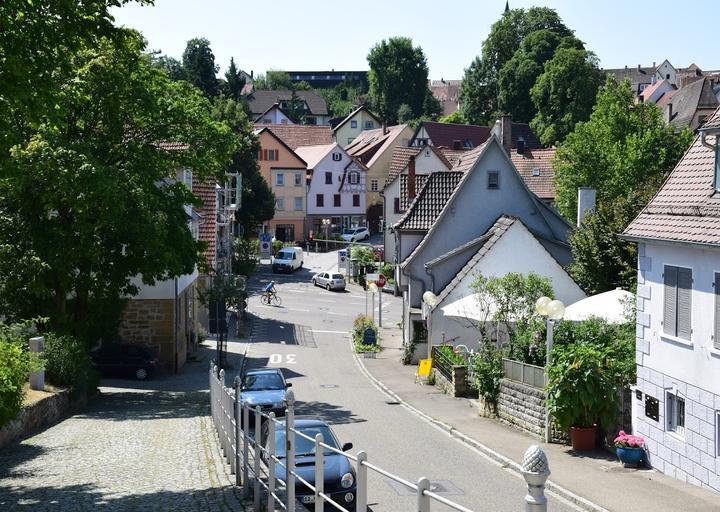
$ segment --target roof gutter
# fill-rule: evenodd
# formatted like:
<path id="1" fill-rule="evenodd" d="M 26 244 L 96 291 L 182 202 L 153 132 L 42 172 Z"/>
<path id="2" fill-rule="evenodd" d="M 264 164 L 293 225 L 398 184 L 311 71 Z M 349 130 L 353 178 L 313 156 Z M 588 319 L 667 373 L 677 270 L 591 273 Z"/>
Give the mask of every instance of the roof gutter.
<path id="1" fill-rule="evenodd" d="M 693 242 L 677 240 L 670 240 L 653 237 L 644 237 L 620 234 L 617 236 L 622 240 L 630 242 L 639 243 L 653 242 L 663 244 L 674 246 L 691 247 L 701 246 L 716 249 L 720 249 L 720 245 L 718 244 L 706 242 Z"/>

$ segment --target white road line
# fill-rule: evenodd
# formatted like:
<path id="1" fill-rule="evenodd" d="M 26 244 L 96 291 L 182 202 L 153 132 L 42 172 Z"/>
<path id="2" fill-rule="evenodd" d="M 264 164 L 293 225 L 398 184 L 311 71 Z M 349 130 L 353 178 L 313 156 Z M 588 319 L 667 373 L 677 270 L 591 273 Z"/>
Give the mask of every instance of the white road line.
<path id="1" fill-rule="evenodd" d="M 310 331 L 314 333 L 321 333 L 340 334 L 348 334 L 348 331 L 344 331 L 324 330 L 314 330 L 314 329 Z"/>
<path id="2" fill-rule="evenodd" d="M 304 309 L 284 308 L 282 308 L 278 306 L 273 306 L 257 305 L 253 307 L 267 309 L 282 309 L 286 311 L 299 312 L 310 312 L 310 310 Z"/>

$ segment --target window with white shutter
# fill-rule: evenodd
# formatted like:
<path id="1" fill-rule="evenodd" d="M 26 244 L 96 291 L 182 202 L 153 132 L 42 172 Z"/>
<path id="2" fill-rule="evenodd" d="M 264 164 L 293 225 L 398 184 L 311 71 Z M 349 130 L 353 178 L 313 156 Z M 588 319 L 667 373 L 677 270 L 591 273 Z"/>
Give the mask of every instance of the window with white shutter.
<path id="1" fill-rule="evenodd" d="M 690 340 L 692 332 L 691 322 L 692 318 L 692 269 L 668 265 L 664 267 L 664 295 L 663 318 L 663 332 L 668 335 Z"/>

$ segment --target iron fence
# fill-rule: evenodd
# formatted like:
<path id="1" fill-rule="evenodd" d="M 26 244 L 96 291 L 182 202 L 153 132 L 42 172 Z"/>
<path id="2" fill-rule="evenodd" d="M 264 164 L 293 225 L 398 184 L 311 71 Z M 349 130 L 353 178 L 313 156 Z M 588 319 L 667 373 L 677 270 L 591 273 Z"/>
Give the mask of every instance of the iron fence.
<path id="1" fill-rule="evenodd" d="M 323 436 L 319 432 L 313 439 L 295 428 L 294 395 L 291 389 L 286 392 L 285 421 L 279 421 L 273 412 L 265 413 L 258 407 L 252 408 L 240 401 L 240 387 L 239 377 L 234 380 L 233 387 L 225 387 L 225 370 L 218 371 L 213 361 L 209 370 L 211 414 L 223 454 L 236 478 L 236 485 L 242 486 L 244 496 L 249 499 L 252 495 L 254 512 L 283 510 L 291 512 L 308 505 L 316 512 L 325 511 L 327 505 L 334 509 L 346 512 L 346 506 L 351 505 L 350 510 L 366 512 L 368 499 L 368 469 L 411 490 L 416 494 L 416 506 L 412 509 L 418 512 L 430 512 L 432 503 L 438 503 L 460 512 L 474 511 L 432 491 L 429 480 L 423 476 L 414 483 L 369 462 L 366 451 L 358 451 L 354 456 L 324 442 Z M 334 500 L 324 488 L 324 458 L 328 454 L 344 456 L 355 469 L 355 492 L 351 500 L 344 504 Z M 296 470 L 295 457 L 296 441 L 298 437 L 314 443 L 314 483 L 309 482 L 300 476 Z M 547 511 L 544 493 L 544 481 L 549 471 L 526 471 L 523 466 L 523 475 L 528 482 L 528 493 L 524 501 L 541 506 L 532 510 L 540 512 Z M 286 442 L 285 458 L 276 453 L 276 429 L 284 432 Z M 298 484 L 300 489 L 309 490 L 311 499 L 304 505 L 297 500 L 296 491 Z M 277 464 L 284 468 L 284 479 L 275 477 Z M 267 425 L 264 443 L 261 435 L 263 422 Z M 539 475 L 542 480 L 542 486 L 535 483 Z"/>
<path id="2" fill-rule="evenodd" d="M 455 364 L 448 356 L 443 353 L 439 346 L 432 346 L 431 355 L 433 368 L 436 368 L 448 381 L 453 382 L 453 367 Z"/>
<path id="3" fill-rule="evenodd" d="M 540 389 L 545 387 L 546 381 L 545 368 L 543 367 L 527 364 L 520 361 L 503 358 L 503 370 L 505 378 L 531 386 Z"/>

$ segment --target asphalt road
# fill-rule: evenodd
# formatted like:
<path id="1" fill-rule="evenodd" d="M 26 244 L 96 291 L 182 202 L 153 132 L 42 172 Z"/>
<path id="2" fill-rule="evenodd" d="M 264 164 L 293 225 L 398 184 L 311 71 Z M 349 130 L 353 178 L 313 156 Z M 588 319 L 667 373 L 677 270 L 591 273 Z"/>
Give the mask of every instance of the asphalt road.
<path id="1" fill-rule="evenodd" d="M 353 454 L 362 449 L 368 453 L 368 461 L 413 483 L 423 476 L 429 478 L 436 492 L 473 510 L 481 511 L 515 511 L 523 509 L 526 487 L 524 480 L 416 416 L 375 387 L 361 372 L 352 354 L 348 332 L 356 315 L 365 312 L 366 300 L 361 291 L 331 292 L 313 287 L 310 281 L 314 272 L 329 270 L 337 260 L 333 255 L 306 255 L 304 268 L 291 275 L 273 275 L 265 264 L 248 284 L 253 294 L 249 302 L 249 312 L 256 316 L 249 351 L 248 367 L 280 367 L 293 386 L 297 402 L 296 414 L 319 416 L 332 425 L 341 442 L 354 443 Z M 370 510 L 393 512 L 412 510 L 416 502 L 413 492 L 369 470 L 368 502 Z M 258 294 L 270 279 L 274 280 L 283 304 L 279 307 L 261 305 Z M 383 294 L 383 322 L 400 322 L 401 304 L 399 299 Z M 578 510 L 573 505 L 551 496 L 549 509 L 553 511 Z M 432 510 L 452 510 L 441 504 L 433 504 Z"/>

